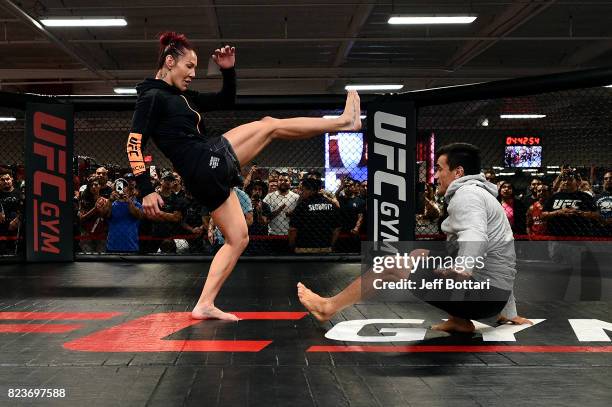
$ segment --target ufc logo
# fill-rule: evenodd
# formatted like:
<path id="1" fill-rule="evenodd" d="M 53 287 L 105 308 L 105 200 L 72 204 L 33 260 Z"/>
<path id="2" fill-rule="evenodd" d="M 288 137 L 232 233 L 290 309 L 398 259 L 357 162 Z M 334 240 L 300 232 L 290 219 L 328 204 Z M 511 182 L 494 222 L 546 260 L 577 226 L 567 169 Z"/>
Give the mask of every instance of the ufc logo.
<path id="1" fill-rule="evenodd" d="M 578 209 L 579 207 L 580 200 L 555 200 L 553 203 L 553 209 L 572 208 L 574 208 Z"/>

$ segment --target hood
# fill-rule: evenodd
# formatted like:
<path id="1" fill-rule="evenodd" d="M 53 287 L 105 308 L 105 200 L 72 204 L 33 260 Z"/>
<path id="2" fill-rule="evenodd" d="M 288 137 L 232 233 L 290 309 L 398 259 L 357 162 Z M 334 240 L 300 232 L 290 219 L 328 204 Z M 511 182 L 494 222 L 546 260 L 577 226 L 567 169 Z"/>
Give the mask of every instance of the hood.
<path id="1" fill-rule="evenodd" d="M 457 179 L 452 182 L 449 186 L 445 194 L 445 200 L 448 204 L 458 189 L 459 190 L 462 186 L 469 185 L 475 185 L 482 188 L 488 192 L 494 197 L 497 198 L 498 194 L 498 190 L 496 185 L 487 181 L 484 174 L 479 174 L 475 175 L 468 175 Z"/>
<path id="2" fill-rule="evenodd" d="M 140 95 L 145 92 L 151 89 L 163 89 L 178 94 L 182 92 L 179 89 L 169 84 L 162 80 L 158 79 L 150 78 L 146 78 L 144 81 L 136 85 L 137 94 Z"/>

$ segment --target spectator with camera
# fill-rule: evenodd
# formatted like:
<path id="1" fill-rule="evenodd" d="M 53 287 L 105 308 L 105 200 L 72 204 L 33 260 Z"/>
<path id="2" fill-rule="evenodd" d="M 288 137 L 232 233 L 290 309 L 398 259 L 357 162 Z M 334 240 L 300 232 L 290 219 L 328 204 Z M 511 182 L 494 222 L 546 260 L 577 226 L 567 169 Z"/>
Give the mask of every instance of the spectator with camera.
<path id="1" fill-rule="evenodd" d="M 130 190 L 132 194 L 133 198 L 134 198 L 139 201 L 140 201 L 140 194 L 137 188 L 137 185 L 134 174 L 130 172 L 124 174 L 122 178 L 128 182 Z"/>
<path id="2" fill-rule="evenodd" d="M 250 197 L 253 210 L 253 222 L 249 227 L 248 235 L 254 236 L 252 235 L 267 236 L 268 234 L 268 227 L 272 212 L 270 205 L 262 199 L 268 195 L 268 188 L 265 182 L 259 179 L 256 179 L 251 181 L 246 190 L 247 193 Z"/>
<path id="3" fill-rule="evenodd" d="M 269 253 L 271 248 L 270 242 L 258 237 L 263 236 L 268 236 L 269 232 L 268 227 L 270 220 L 272 211 L 270 207 L 263 199 L 268 194 L 268 188 L 265 182 L 260 179 L 251 180 L 245 191 L 250 197 L 253 210 L 253 221 L 248 230 L 249 236 L 257 236 L 257 239 L 251 239 L 245 253 L 250 254 L 254 254 Z"/>
<path id="4" fill-rule="evenodd" d="M 108 231 L 106 248 L 107 252 L 124 253 L 134 253 L 139 251 L 139 228 L 140 220 L 144 218 L 142 206 L 136 199 L 134 195 L 135 191 L 128 181 L 122 178 L 118 178 L 114 184 L 114 189 L 108 202 L 105 213 L 108 221 Z"/>
<path id="5" fill-rule="evenodd" d="M 337 240 L 340 229 L 340 223 L 338 217 L 338 209 L 326 198 L 320 194 L 321 185 L 320 181 L 310 178 L 305 178 L 302 182 L 301 188 L 302 192 L 301 198 L 291 217 L 289 233 L 289 247 L 297 253 L 330 253 Z"/>
<path id="6" fill-rule="evenodd" d="M 159 250 L 163 253 L 176 253 L 177 248 L 173 236 L 184 234 L 182 223 L 184 217 L 185 205 L 184 199 L 174 193 L 176 178 L 172 171 L 164 171 L 161 176 L 161 184 L 157 191 L 164 202 L 160 213 L 157 217 L 149 219 L 152 221 L 151 233 L 154 239 L 149 243 L 147 243 L 147 251 L 155 253 Z"/>
<path id="7" fill-rule="evenodd" d="M 22 201 L 20 191 L 14 187 L 14 182 L 11 172 L 5 169 L 0 169 L 0 237 L 5 238 L 0 241 L 0 255 L 16 254 L 16 242 L 21 224 Z"/>
<path id="8" fill-rule="evenodd" d="M 578 186 L 582 180 L 578 174 L 566 166 L 558 179 L 558 192 L 554 193 L 546 203 L 541 218 L 547 222 L 547 226 L 548 234 L 555 236 L 592 236 L 596 234 L 599 224 L 599 215 L 593 197 L 586 193 L 578 190 Z"/>
<path id="9" fill-rule="evenodd" d="M 83 252 L 90 253 L 100 253 L 104 252 L 106 245 L 106 235 L 107 229 L 105 219 L 105 211 L 107 203 L 107 199 L 100 195 L 100 182 L 98 176 L 91 176 L 88 180 L 84 190 L 81 193 L 79 200 L 79 206 L 78 215 L 80 223 L 80 245 Z"/>

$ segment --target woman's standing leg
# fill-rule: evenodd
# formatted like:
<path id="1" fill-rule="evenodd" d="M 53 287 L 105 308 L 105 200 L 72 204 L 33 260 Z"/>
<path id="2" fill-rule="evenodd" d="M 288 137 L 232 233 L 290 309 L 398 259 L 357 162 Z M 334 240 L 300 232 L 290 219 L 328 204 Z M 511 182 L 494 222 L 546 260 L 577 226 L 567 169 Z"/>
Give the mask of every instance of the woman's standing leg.
<path id="1" fill-rule="evenodd" d="M 361 130 L 360 105 L 360 100 L 356 91 L 350 91 L 347 96 L 343 114 L 336 119 L 328 119 L 312 117 L 303 117 L 283 119 L 278 119 L 267 117 L 261 120 L 239 126 L 229 131 L 224 135 L 229 141 L 238 158 L 241 165 L 247 164 L 255 157 L 274 139 L 301 139 L 313 137 L 327 132 L 348 131 L 357 131 Z"/>
<path id="2" fill-rule="evenodd" d="M 214 257 L 200 297 L 192 312 L 192 317 L 196 319 L 205 319 L 209 318 L 236 321 L 240 318 L 232 314 L 224 312 L 215 307 L 214 301 L 223 284 L 233 269 L 238 259 L 248 244 L 248 228 L 238 199 L 233 189 L 227 200 L 218 208 L 212 212 L 212 218 L 214 222 L 220 229 L 226 242 L 219 250 Z"/>

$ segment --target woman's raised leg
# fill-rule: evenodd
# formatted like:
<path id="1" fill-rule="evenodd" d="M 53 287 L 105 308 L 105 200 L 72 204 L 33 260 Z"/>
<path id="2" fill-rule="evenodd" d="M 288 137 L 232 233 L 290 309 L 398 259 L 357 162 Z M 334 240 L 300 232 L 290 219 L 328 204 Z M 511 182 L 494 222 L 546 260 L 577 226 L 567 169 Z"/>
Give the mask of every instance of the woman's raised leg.
<path id="1" fill-rule="evenodd" d="M 360 100 L 356 91 L 348 91 L 344 112 L 338 118 L 330 119 L 311 117 L 304 117 L 281 119 L 266 117 L 259 121 L 245 124 L 228 131 L 225 136 L 231 144 L 238 158 L 241 165 L 247 164 L 256 156 L 274 139 L 301 139 L 313 137 L 327 132 L 346 131 L 357 131 L 361 130 L 360 105 Z"/>

